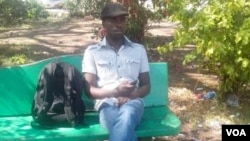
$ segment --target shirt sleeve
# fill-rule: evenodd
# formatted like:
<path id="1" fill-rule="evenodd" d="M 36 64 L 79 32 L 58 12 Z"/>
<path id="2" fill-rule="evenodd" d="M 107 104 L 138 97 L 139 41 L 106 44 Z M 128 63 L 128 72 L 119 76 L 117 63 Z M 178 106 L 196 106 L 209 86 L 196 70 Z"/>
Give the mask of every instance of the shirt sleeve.
<path id="1" fill-rule="evenodd" d="M 93 54 L 93 49 L 92 51 L 90 47 L 88 47 L 85 51 L 83 56 L 82 67 L 82 72 L 85 73 L 89 73 L 96 74 L 96 67 Z"/>
<path id="2" fill-rule="evenodd" d="M 147 72 L 149 72 L 150 71 L 148 59 L 146 51 L 144 47 L 142 49 L 141 64 L 141 68 L 140 66 L 141 70 L 140 68 L 140 73 Z"/>

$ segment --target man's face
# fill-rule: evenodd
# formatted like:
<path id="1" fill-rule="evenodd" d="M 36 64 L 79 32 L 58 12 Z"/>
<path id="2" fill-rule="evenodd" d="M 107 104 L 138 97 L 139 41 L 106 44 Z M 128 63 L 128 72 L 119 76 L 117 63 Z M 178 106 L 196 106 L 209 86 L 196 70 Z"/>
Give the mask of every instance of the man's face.
<path id="1" fill-rule="evenodd" d="M 122 15 L 123 16 L 110 17 L 106 17 L 108 18 L 103 19 L 102 23 L 104 28 L 106 29 L 106 32 L 107 36 L 108 36 L 114 39 L 119 39 L 123 37 L 125 31 L 126 23 L 126 16 Z"/>

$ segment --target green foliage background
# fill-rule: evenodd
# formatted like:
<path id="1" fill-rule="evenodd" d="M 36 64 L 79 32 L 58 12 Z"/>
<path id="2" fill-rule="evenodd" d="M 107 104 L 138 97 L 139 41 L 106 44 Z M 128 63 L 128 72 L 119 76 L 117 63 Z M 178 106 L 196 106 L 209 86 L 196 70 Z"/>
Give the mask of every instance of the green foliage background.
<path id="1" fill-rule="evenodd" d="M 100 12 L 102 8 L 106 3 L 112 1 L 110 0 L 78 0 L 64 0 L 65 4 L 64 3 L 64 8 L 68 10 L 70 14 L 71 17 L 82 17 L 88 15 L 95 16 L 93 17 L 99 18 L 100 14 Z"/>
<path id="2" fill-rule="evenodd" d="M 184 63 L 194 61 L 198 62 L 203 66 L 212 71 L 219 76 L 220 80 L 219 89 L 221 93 L 221 98 L 230 93 L 238 94 L 238 95 L 249 87 L 250 77 L 250 0 L 226 0 L 228 1 L 220 0 L 172 0 L 167 4 L 168 6 L 171 19 L 179 24 L 179 26 L 174 35 L 174 41 L 167 46 L 157 48 L 159 52 L 164 53 L 176 47 L 182 47 L 188 44 L 196 45 L 194 51 L 186 56 Z"/>
<path id="3" fill-rule="evenodd" d="M 20 0 L 0 0 L 0 26 L 16 26 L 24 23 L 26 21 L 24 20 L 31 19 L 36 20 L 42 18 L 47 18 L 48 14 L 49 13 L 45 11 L 43 6 L 39 4 L 36 0 L 24 0 L 26 1 Z"/>

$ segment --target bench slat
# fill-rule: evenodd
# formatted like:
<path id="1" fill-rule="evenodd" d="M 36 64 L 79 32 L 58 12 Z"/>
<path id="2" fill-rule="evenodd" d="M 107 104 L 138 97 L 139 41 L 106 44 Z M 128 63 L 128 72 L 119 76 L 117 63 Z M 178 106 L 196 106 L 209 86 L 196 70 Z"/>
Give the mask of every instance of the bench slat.
<path id="1" fill-rule="evenodd" d="M 165 63 L 150 63 L 150 73 L 151 89 L 149 94 L 145 97 L 144 96 L 145 106 L 148 107 L 153 106 L 157 106 L 168 105 L 168 99 L 167 97 L 168 93 L 167 89 L 168 85 L 167 81 L 168 82 L 167 64 Z"/>

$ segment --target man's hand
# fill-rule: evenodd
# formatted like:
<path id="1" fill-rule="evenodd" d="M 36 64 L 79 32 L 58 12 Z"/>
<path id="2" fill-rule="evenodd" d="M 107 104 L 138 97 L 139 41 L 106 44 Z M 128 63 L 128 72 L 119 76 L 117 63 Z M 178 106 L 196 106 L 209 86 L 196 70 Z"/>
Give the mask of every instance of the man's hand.
<path id="1" fill-rule="evenodd" d="M 124 104 L 125 103 L 131 99 L 127 97 L 118 97 L 116 102 L 115 103 L 116 106 L 120 106 Z"/>
<path id="2" fill-rule="evenodd" d="M 129 96 L 136 88 L 137 87 L 133 84 L 127 81 L 123 81 L 123 83 L 122 81 L 116 89 L 118 91 L 116 97 L 129 97 Z"/>

